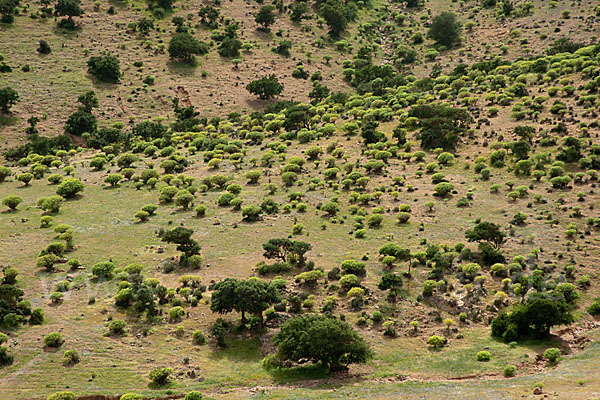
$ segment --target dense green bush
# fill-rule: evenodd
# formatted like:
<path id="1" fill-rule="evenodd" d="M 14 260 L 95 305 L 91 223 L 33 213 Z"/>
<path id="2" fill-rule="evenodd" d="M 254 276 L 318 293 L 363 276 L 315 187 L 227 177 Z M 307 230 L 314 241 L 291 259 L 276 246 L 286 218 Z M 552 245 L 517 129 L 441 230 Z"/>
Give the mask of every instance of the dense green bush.
<path id="1" fill-rule="evenodd" d="M 54 332 L 49 334 L 44 337 L 44 342 L 45 346 L 55 348 L 60 347 L 63 343 L 64 341 L 62 335 L 59 333 Z"/>
<path id="2" fill-rule="evenodd" d="M 56 194 L 65 198 L 72 198 L 76 196 L 80 192 L 84 191 L 84 184 L 80 180 L 73 178 L 67 178 L 56 188 Z"/>
<path id="3" fill-rule="evenodd" d="M 491 356 L 490 352 L 486 351 L 481 351 L 477 353 L 477 361 L 484 362 L 490 361 L 491 357 Z"/>
<path id="4" fill-rule="evenodd" d="M 169 368 L 165 368 L 157 367 L 158 368 L 154 368 L 149 374 L 149 377 L 152 381 L 153 382 L 158 385 L 164 385 L 170 382 L 170 376 L 173 372 L 173 369 Z"/>
<path id="5" fill-rule="evenodd" d="M 121 75 L 120 72 L 120 63 L 117 57 L 107 53 L 103 54 L 104 55 L 91 57 L 88 61 L 88 72 L 101 82 L 118 83 Z"/>
<path id="6" fill-rule="evenodd" d="M 62 392 L 58 392 L 51 395 L 46 399 L 48 400 L 77 400 L 77 396 L 73 393 L 68 391 L 64 391 Z"/>
<path id="7" fill-rule="evenodd" d="M 109 328 L 109 333 L 116 335 L 121 335 L 125 333 L 125 329 L 127 325 L 125 321 L 121 320 L 114 320 L 109 323 L 108 329 Z"/>
<path id="8" fill-rule="evenodd" d="M 544 358 L 546 358 L 551 364 L 556 363 L 559 358 L 561 354 L 561 353 L 560 349 L 556 348 L 549 348 L 544 351 Z"/>
<path id="9" fill-rule="evenodd" d="M 506 377 L 512 377 L 516 375 L 516 372 L 517 370 L 515 366 L 509 365 L 510 366 L 506 366 L 503 371 L 503 376 Z"/>
<path id="10" fill-rule="evenodd" d="M 129 393 L 122 395 L 120 398 L 120 400 L 142 400 L 143 398 L 143 396 L 135 393 Z"/>
<path id="11" fill-rule="evenodd" d="M 192 392 L 188 392 L 185 397 L 184 400 L 201 400 L 203 399 L 203 395 L 200 392 L 196 391 L 190 391 Z"/>

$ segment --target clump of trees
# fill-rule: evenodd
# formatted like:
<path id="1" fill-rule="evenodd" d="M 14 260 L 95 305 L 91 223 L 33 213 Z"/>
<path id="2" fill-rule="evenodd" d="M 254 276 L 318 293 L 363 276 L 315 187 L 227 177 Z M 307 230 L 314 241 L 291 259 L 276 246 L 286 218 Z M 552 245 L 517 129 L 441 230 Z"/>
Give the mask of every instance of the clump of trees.
<path id="1" fill-rule="evenodd" d="M 6 327 L 13 328 L 17 328 L 22 324 L 28 322 L 33 325 L 40 325 L 43 321 L 43 311 L 39 308 L 32 309 L 31 304 L 23 299 L 24 293 L 17 285 L 18 270 L 12 267 L 6 267 L 3 272 L 3 277 L 0 281 L 0 323 L 3 323 Z"/>
<path id="2" fill-rule="evenodd" d="M 473 120 L 469 113 L 465 110 L 443 105 L 420 105 L 412 108 L 409 112 L 409 116 L 417 119 L 420 127 L 418 137 L 421 141 L 421 148 L 428 149 L 442 148 L 447 151 L 453 151 L 458 143 L 462 134 L 468 129 Z"/>

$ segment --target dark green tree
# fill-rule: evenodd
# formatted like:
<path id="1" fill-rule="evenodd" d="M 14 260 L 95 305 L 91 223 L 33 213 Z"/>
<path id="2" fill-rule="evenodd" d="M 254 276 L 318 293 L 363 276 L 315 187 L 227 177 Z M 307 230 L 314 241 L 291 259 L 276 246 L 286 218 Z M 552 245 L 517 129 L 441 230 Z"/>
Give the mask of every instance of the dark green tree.
<path id="1" fill-rule="evenodd" d="M 79 136 L 86 132 L 92 134 L 96 133 L 97 127 L 97 121 L 95 116 L 91 113 L 82 108 L 80 108 L 70 115 L 64 127 L 65 132 L 70 134 Z"/>
<path id="2" fill-rule="evenodd" d="M 345 322 L 321 315 L 309 315 L 305 317 L 298 317 L 288 320 L 281 327 L 281 331 L 274 337 L 274 343 L 278 348 L 277 356 L 281 359 L 292 361 L 309 360 L 313 362 L 320 362 L 322 366 L 330 371 L 342 370 L 352 363 L 363 363 L 372 358 L 372 353 L 368 345 L 356 332 L 352 327 Z"/>
<path id="3" fill-rule="evenodd" d="M 510 145 L 513 155 L 517 161 L 526 159 L 530 156 L 528 156 L 531 146 L 529 142 L 524 140 L 521 140 L 516 142 L 512 142 Z"/>
<path id="4" fill-rule="evenodd" d="M 356 5 L 352 2 L 344 2 L 337 0 L 329 0 L 319 8 L 320 13 L 330 29 L 329 34 L 333 37 L 339 37 L 342 32 L 347 28 L 349 22 L 355 19 L 356 15 Z"/>
<path id="5" fill-rule="evenodd" d="M 291 20 L 297 22 L 301 20 L 304 15 L 308 10 L 308 6 L 307 6 L 306 2 L 300 1 L 295 3 L 294 3 L 289 6 Z"/>
<path id="6" fill-rule="evenodd" d="M 311 119 L 316 114 L 312 111 L 310 106 L 306 104 L 291 104 L 285 108 L 284 113 L 285 118 L 284 122 L 283 127 L 289 131 L 296 131 L 302 128 L 310 129 L 311 125 Z"/>
<path id="7" fill-rule="evenodd" d="M 73 24 L 73 17 L 82 15 L 83 11 L 80 6 L 81 2 L 80 0 L 58 0 L 55 6 L 55 13 L 60 16 L 66 16 L 70 24 Z"/>
<path id="8" fill-rule="evenodd" d="M 478 223 L 474 228 L 465 232 L 465 237 L 470 241 L 474 241 L 479 242 L 484 241 L 489 243 L 493 245 L 497 249 L 501 246 L 505 239 L 505 235 L 502 231 L 499 225 L 494 223 L 488 222 L 483 221 Z"/>
<path id="9" fill-rule="evenodd" d="M 158 122 L 147 120 L 135 125 L 132 130 L 132 135 L 140 137 L 146 141 L 151 141 L 155 139 L 159 139 L 163 138 L 167 135 L 168 131 L 168 127 Z"/>
<path id="10" fill-rule="evenodd" d="M 86 92 L 79 96 L 78 101 L 83 109 L 88 112 L 91 112 L 93 108 L 97 108 L 99 106 L 98 101 L 98 99 L 96 93 L 92 90 Z"/>
<path id="11" fill-rule="evenodd" d="M 446 150 L 453 150 L 458 142 L 461 134 L 466 131 L 473 120 L 469 113 L 463 109 L 458 109 L 443 105 L 420 105 L 412 108 L 409 112 L 409 116 L 419 119 L 420 130 L 417 137 L 421 140 L 421 147 L 427 149 L 442 148 Z"/>
<path id="12" fill-rule="evenodd" d="M 435 17 L 429 27 L 428 36 L 439 44 L 447 47 L 451 47 L 459 40 L 461 31 L 461 24 L 456 19 L 454 13 L 450 12 L 443 12 Z"/>
<path id="13" fill-rule="evenodd" d="M 10 87 L 5 87 L 0 89 L 0 110 L 4 112 L 8 112 L 13 105 L 19 101 L 19 96 L 17 92 Z"/>
<path id="14" fill-rule="evenodd" d="M 17 0 L 0 0 L 0 22 L 9 24 L 14 22 L 14 16 L 18 2 Z"/>
<path id="15" fill-rule="evenodd" d="M 364 140 L 367 145 L 372 143 L 376 143 L 385 138 L 385 135 L 381 132 L 377 130 L 379 123 L 374 121 L 366 121 L 361 127 L 361 136 Z"/>
<path id="16" fill-rule="evenodd" d="M 392 302 L 396 302 L 397 297 L 403 284 L 402 276 L 392 273 L 387 273 L 382 276 L 381 280 L 378 285 L 379 290 L 389 290 L 388 299 L 392 301 Z"/>
<path id="17" fill-rule="evenodd" d="M 529 337 L 543 338 L 549 335 L 551 326 L 569 324 L 573 322 L 574 318 L 571 312 L 573 306 L 568 304 L 563 296 L 555 294 L 551 295 L 547 293 L 532 293 L 524 304 L 519 304 L 514 307 L 510 313 L 501 313 L 492 321 L 491 328 L 491 332 L 492 336 L 501 338 L 508 342 L 520 340 Z"/>
<path id="18" fill-rule="evenodd" d="M 102 82 L 113 83 L 118 83 L 121 75 L 120 72 L 120 63 L 118 58 L 108 53 L 102 54 L 104 55 L 91 57 L 88 61 L 88 72 L 97 79 Z"/>
<path id="19" fill-rule="evenodd" d="M 193 235 L 194 231 L 190 229 L 182 227 L 177 227 L 166 231 L 162 230 L 158 233 L 162 241 L 169 243 L 177 244 L 177 250 L 181 252 L 182 254 L 180 258 L 180 264 L 185 264 L 186 259 L 192 256 L 200 254 L 201 246 L 193 239 L 190 237 Z"/>
<path id="20" fill-rule="evenodd" d="M 276 16 L 274 12 L 274 8 L 271 4 L 266 6 L 262 6 L 259 11 L 255 16 L 255 22 L 261 27 L 258 29 L 269 32 L 269 27 L 275 22 Z"/>
<path id="21" fill-rule="evenodd" d="M 274 73 L 251 82 L 245 88 L 251 93 L 258 96 L 260 99 L 267 100 L 271 98 L 280 94 L 283 90 L 283 86 L 278 80 Z"/>
<path id="22" fill-rule="evenodd" d="M 305 253 L 311 250 L 312 246 L 308 243 L 292 240 L 285 238 L 278 238 L 274 239 L 271 239 L 267 242 L 263 244 L 264 253 L 264 257 L 270 259 L 278 259 L 282 262 L 290 262 L 302 266 L 305 264 Z"/>
<path id="23" fill-rule="evenodd" d="M 147 35 L 150 30 L 154 28 L 154 24 L 153 20 L 144 17 L 144 18 L 140 19 L 136 24 L 136 29 L 143 35 Z"/>
<path id="24" fill-rule="evenodd" d="M 327 86 L 323 85 L 317 81 L 313 83 L 313 87 L 310 93 L 309 94 L 309 98 L 312 99 L 314 103 L 316 103 L 328 97 L 330 93 L 330 89 Z"/>
<path id="25" fill-rule="evenodd" d="M 171 39 L 169 43 L 168 50 L 170 58 L 176 60 L 187 63 L 193 63 L 195 55 L 204 55 L 209 53 L 209 46 L 205 43 L 198 40 L 188 33 L 181 32 L 183 33 L 176 33 Z"/>

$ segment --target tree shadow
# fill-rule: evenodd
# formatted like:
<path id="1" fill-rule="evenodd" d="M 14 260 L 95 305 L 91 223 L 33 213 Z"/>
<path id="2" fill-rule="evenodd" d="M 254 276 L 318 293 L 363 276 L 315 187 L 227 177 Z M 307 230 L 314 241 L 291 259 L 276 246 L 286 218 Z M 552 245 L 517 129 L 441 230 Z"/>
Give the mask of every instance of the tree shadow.
<path id="1" fill-rule="evenodd" d="M 329 372 L 320 364 L 309 364 L 288 368 L 275 368 L 268 370 L 269 373 L 278 384 L 290 383 L 307 380 L 326 379 L 330 377 Z"/>
<path id="2" fill-rule="evenodd" d="M 9 114 L 8 115 L 0 113 L 0 128 L 11 126 L 15 125 L 19 120 L 18 116 L 14 116 Z"/>
<path id="3" fill-rule="evenodd" d="M 176 74 L 182 76 L 190 77 L 195 75 L 196 68 L 198 67 L 198 62 L 192 64 L 183 62 L 175 61 L 168 61 L 166 65 L 168 69 L 171 74 Z"/>
<path id="4" fill-rule="evenodd" d="M 172 381 L 169 382 L 164 384 L 159 384 L 154 382 L 150 382 L 148 385 L 148 388 L 154 390 L 160 390 L 167 389 L 175 387 Z"/>
<path id="5" fill-rule="evenodd" d="M 249 339 L 233 339 L 227 341 L 227 347 L 219 349 L 210 353 L 209 358 L 216 360 L 221 360 L 226 359 L 231 361 L 244 362 L 256 362 L 262 360 L 262 356 L 260 352 L 260 342 L 258 338 L 253 338 Z"/>

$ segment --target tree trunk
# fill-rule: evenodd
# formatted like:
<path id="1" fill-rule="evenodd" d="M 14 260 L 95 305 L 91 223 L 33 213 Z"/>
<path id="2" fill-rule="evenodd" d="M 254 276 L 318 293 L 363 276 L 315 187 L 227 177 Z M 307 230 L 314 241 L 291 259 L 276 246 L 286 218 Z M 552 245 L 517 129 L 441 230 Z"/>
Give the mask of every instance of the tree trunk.
<path id="1" fill-rule="evenodd" d="M 259 321 L 258 325 L 259 329 L 262 329 L 264 324 L 264 319 L 263 314 L 264 313 L 260 312 L 258 314 Z"/>

